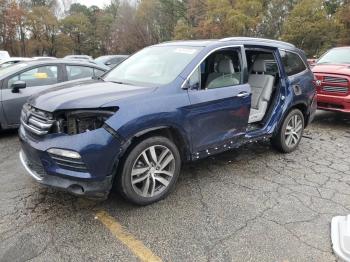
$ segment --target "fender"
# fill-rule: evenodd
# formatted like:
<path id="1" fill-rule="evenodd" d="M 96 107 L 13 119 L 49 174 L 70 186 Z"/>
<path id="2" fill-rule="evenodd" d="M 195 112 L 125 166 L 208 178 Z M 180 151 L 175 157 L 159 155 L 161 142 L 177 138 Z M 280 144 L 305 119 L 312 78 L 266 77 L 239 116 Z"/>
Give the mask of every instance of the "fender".
<path id="1" fill-rule="evenodd" d="M 162 131 L 169 131 L 172 136 L 174 135 L 174 131 L 176 132 L 176 136 L 182 140 L 183 141 L 174 141 L 175 143 L 179 143 L 183 146 L 179 148 L 180 152 L 182 151 L 183 155 L 184 156 L 186 161 L 192 160 L 191 159 L 191 146 L 190 142 L 188 138 L 185 134 L 184 131 L 182 131 L 174 126 L 162 125 L 142 130 L 126 138 L 122 138 L 118 133 L 114 131 L 116 135 L 115 137 L 121 141 L 121 146 L 120 151 L 116 160 L 115 159 L 115 163 L 118 163 L 120 159 L 124 156 L 125 153 L 133 143 L 136 139 L 153 132 Z M 113 135 L 108 129 L 112 129 L 106 125 L 105 129 Z"/>

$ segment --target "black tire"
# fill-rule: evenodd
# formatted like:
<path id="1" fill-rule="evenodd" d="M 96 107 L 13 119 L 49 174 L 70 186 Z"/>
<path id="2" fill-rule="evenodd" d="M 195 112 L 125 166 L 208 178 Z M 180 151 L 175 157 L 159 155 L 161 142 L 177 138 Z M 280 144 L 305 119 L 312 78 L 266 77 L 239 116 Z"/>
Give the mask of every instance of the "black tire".
<path id="1" fill-rule="evenodd" d="M 298 146 L 302 138 L 304 130 L 305 123 L 303 113 L 298 109 L 293 109 L 285 118 L 281 126 L 276 135 L 272 137 L 271 142 L 274 148 L 283 153 L 289 153 L 295 151 Z M 301 120 L 301 128 L 300 132 L 299 137 L 296 143 L 292 145 L 287 145 L 286 136 L 287 127 L 294 116 L 296 118 Z"/>
<path id="2" fill-rule="evenodd" d="M 127 154 L 122 164 L 123 165 L 120 172 L 117 177 L 117 188 L 122 197 L 128 201 L 137 205 L 142 205 L 142 206 L 151 204 L 163 199 L 173 190 L 180 172 L 181 166 L 181 159 L 179 151 L 176 145 L 169 139 L 165 137 L 159 136 L 149 137 L 135 145 Z M 132 179 L 135 176 L 132 176 L 132 171 L 135 170 L 134 167 L 140 160 L 141 154 L 147 150 L 152 147 L 160 147 L 165 148 L 169 150 L 169 154 L 172 153 L 173 159 L 171 163 L 173 167 L 172 169 L 173 175 L 172 177 L 169 177 L 169 184 L 165 187 L 163 184 L 164 190 L 154 196 L 150 196 L 146 197 L 139 194 L 142 192 L 137 192 L 135 188 L 135 183 L 133 186 Z M 158 183 L 158 187 L 163 185 Z M 148 173 L 146 175 L 152 171 L 145 171 Z M 147 180 L 152 180 L 151 178 L 147 178 Z M 156 183 L 153 178 L 153 183 L 157 184 Z M 145 176 L 144 174 L 139 176 Z M 152 157 L 149 158 L 152 160 Z"/>

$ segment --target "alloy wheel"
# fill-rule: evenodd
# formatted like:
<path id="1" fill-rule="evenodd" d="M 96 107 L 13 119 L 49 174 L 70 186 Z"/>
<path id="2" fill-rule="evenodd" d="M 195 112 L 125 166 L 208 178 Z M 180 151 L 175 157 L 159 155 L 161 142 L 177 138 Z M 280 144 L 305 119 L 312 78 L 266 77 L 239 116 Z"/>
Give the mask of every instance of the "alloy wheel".
<path id="1" fill-rule="evenodd" d="M 301 138 L 303 129 L 303 122 L 302 118 L 298 115 L 293 115 L 289 121 L 286 127 L 285 134 L 285 144 L 290 148 L 291 148 L 297 145 L 299 142 Z"/>
<path id="2" fill-rule="evenodd" d="M 170 149 L 165 146 L 161 145 L 155 145 L 149 147 L 142 152 L 136 159 L 133 165 L 131 172 L 131 180 L 132 186 L 135 192 L 140 196 L 150 198 L 158 195 L 162 193 L 169 185 L 174 175 L 175 169 L 175 159 L 173 154 Z"/>

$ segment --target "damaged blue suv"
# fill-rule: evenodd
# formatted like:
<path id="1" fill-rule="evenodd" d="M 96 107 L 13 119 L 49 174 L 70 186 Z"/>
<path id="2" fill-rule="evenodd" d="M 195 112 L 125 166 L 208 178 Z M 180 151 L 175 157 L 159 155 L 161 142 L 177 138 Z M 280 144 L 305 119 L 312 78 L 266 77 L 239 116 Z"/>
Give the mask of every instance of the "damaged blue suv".
<path id="1" fill-rule="evenodd" d="M 22 144 L 20 159 L 27 172 L 41 184 L 65 190 L 73 194 L 99 198 L 106 198 L 114 184 L 122 196 L 135 204 L 146 205 L 164 198 L 172 191 L 179 175 L 182 163 L 199 159 L 238 147 L 248 142 L 269 138 L 275 148 L 284 153 L 295 151 L 302 138 L 304 129 L 312 120 L 316 109 L 314 79 L 303 52 L 290 44 L 273 40 L 249 38 L 228 38 L 219 40 L 168 42 L 143 49 L 100 78 L 61 85 L 31 98 L 23 108 L 19 133 Z"/>

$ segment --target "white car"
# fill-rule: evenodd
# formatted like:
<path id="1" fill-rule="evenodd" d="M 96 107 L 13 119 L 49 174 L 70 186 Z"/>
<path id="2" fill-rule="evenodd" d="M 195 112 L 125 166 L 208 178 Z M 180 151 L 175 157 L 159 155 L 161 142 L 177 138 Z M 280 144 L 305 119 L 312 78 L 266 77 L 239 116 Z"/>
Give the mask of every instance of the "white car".
<path id="1" fill-rule="evenodd" d="M 31 58 L 17 57 L 10 57 L 12 58 L 8 58 L 6 59 L 0 60 L 0 68 L 4 68 L 20 62 L 33 60 Z"/>
<path id="2" fill-rule="evenodd" d="M 4 59 L 10 58 L 10 56 L 8 52 L 6 51 L 0 51 L 0 61 Z"/>
<path id="3" fill-rule="evenodd" d="M 33 60 L 51 60 L 58 59 L 56 57 L 42 56 L 35 56 L 37 57 L 32 57 Z"/>

